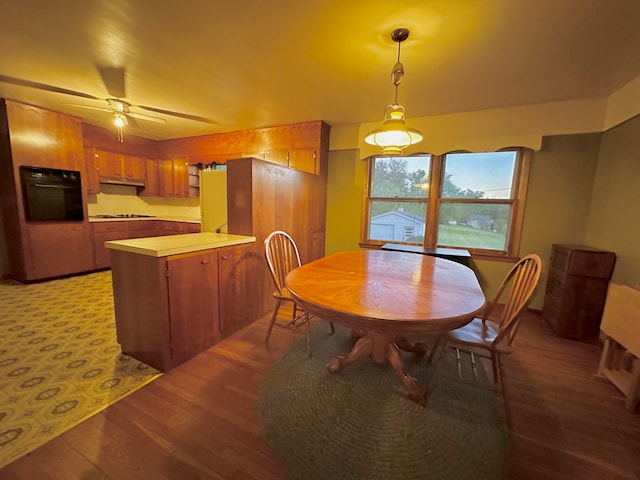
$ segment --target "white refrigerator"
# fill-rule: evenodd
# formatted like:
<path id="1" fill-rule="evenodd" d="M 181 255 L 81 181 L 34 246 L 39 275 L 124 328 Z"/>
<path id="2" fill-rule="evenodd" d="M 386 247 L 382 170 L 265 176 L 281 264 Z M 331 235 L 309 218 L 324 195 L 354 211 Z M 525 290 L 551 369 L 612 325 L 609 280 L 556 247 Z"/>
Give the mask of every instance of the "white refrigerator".
<path id="1" fill-rule="evenodd" d="M 224 233 L 228 232 L 227 223 L 227 172 L 223 170 L 204 170 L 200 172 L 200 194 L 202 225 L 202 232 L 220 232 Z"/>

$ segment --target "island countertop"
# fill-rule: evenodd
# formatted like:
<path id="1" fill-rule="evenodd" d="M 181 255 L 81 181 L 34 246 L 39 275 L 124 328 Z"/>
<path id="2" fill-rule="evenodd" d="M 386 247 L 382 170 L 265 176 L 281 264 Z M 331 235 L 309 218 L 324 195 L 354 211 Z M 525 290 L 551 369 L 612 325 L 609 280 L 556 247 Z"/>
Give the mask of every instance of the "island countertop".
<path id="1" fill-rule="evenodd" d="M 121 240 L 105 241 L 105 246 L 111 249 L 155 257 L 161 257 L 204 250 L 255 242 L 256 238 L 252 236 L 237 235 L 222 233 L 205 232 L 201 233 L 184 234 L 154 237 L 149 237 Z"/>

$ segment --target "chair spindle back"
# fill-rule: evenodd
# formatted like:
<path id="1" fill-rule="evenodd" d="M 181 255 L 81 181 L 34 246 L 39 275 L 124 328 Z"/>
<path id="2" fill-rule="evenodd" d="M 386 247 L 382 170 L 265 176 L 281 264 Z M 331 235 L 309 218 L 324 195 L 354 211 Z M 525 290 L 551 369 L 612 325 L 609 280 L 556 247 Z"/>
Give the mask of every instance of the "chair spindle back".
<path id="1" fill-rule="evenodd" d="M 277 231 L 271 232 L 265 240 L 265 254 L 268 265 L 277 290 L 280 294 L 285 288 L 285 278 L 288 273 L 295 268 L 299 267 L 301 264 L 299 252 L 294 240 L 290 235 L 283 231 Z"/>
<path id="2" fill-rule="evenodd" d="M 525 310 L 532 298 L 540 278 L 542 269 L 542 262 L 539 256 L 535 254 L 529 254 L 514 265 L 503 281 L 494 299 L 485 311 L 483 321 L 487 320 L 491 311 L 502 299 L 506 300 L 499 319 L 495 320 L 500 326 L 500 332 L 494 343 L 499 343 L 506 338 L 508 345 L 511 345 L 516 333 L 521 313 Z"/>

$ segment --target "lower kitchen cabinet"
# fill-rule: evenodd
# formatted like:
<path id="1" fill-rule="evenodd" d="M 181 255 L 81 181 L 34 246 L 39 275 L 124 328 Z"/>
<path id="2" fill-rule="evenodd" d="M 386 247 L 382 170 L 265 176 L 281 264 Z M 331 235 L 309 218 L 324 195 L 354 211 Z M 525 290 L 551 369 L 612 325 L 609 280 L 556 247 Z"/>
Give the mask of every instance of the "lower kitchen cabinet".
<path id="1" fill-rule="evenodd" d="M 94 265 L 95 269 L 103 269 L 111 267 L 109 250 L 104 245 L 105 241 L 125 239 L 128 238 L 127 227 L 126 222 L 97 222 L 91 224 L 93 243 Z"/>
<path id="2" fill-rule="evenodd" d="M 218 248 L 219 270 L 220 325 L 221 332 L 225 337 L 231 334 L 250 323 L 260 315 L 257 310 L 256 297 L 252 293 L 252 275 L 255 276 L 257 262 L 263 264 L 264 260 L 255 256 L 251 244 Z"/>
<path id="3" fill-rule="evenodd" d="M 193 253 L 168 257 L 166 264 L 166 272 L 168 281 L 170 352 L 171 361 L 176 364 L 182 363 L 215 343 L 219 334 L 218 259 L 218 254 L 216 250 L 208 250 L 203 253 Z"/>
<path id="4" fill-rule="evenodd" d="M 211 346 L 240 325 L 255 320 L 249 315 L 251 302 L 248 281 L 252 272 L 244 270 L 250 263 L 250 247 L 242 245 L 212 249 L 163 257 L 157 257 L 118 250 L 110 250 L 117 336 L 123 352 L 162 371 L 168 371 Z"/>
<path id="5" fill-rule="evenodd" d="M 68 275 L 93 270 L 93 253 L 91 249 L 91 234 L 88 222 L 31 222 L 26 230 L 28 234 L 28 254 L 25 259 L 26 267 L 26 280 L 29 281 Z"/>
<path id="6" fill-rule="evenodd" d="M 190 222 L 168 221 L 155 219 L 153 220 L 115 221 L 108 221 L 92 222 L 91 225 L 94 263 L 93 268 L 98 270 L 103 269 L 110 268 L 111 264 L 109 251 L 104 245 L 106 241 L 180 234 L 187 233 L 199 233 L 201 229 L 199 222 Z"/>

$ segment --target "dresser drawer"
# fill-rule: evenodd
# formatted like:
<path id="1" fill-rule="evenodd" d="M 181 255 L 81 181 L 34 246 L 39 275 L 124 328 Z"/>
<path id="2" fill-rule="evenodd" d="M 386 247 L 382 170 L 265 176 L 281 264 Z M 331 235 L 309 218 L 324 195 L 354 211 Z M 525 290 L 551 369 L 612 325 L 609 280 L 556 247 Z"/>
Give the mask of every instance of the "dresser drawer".
<path id="1" fill-rule="evenodd" d="M 563 272 L 567 275 L 575 275 L 609 279 L 612 275 L 615 264 L 616 257 L 614 253 L 593 249 L 554 245 L 552 250 L 551 259 L 551 268 Z"/>

